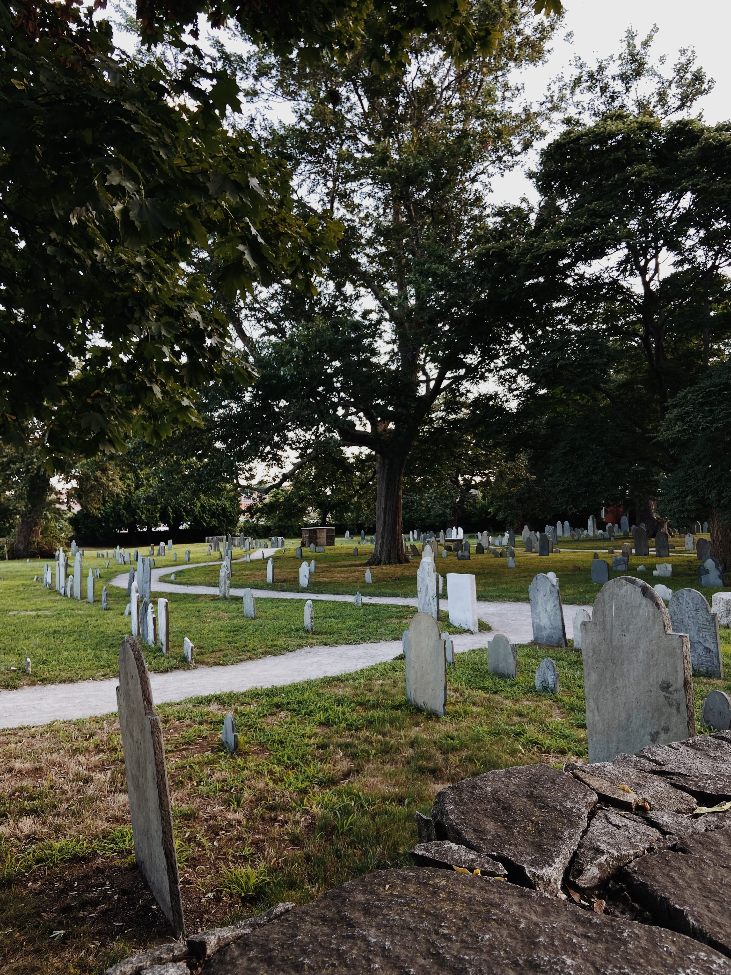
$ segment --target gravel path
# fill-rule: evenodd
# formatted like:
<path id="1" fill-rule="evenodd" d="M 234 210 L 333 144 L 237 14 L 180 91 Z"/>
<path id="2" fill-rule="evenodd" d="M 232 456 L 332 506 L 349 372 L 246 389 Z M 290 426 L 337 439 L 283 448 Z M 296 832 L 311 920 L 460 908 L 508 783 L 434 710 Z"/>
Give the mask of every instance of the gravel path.
<path id="1" fill-rule="evenodd" d="M 397 640 L 349 645 L 309 647 L 283 654 L 222 666 L 201 667 L 150 675 L 154 698 L 157 703 L 175 702 L 203 695 L 276 686 L 353 672 L 396 657 L 402 652 L 401 642 Z M 59 720 L 69 720 L 116 713 L 116 678 L 69 683 L 38 685 L 0 692 L 0 728 L 43 725 Z M 492 631 L 504 633 L 515 643 L 526 643 L 533 639 L 529 603 L 480 601 L 478 605 L 478 616 L 490 624 Z M 217 595 L 217 587 L 162 582 L 161 576 L 219 562 L 153 569 L 151 584 L 154 592 Z M 351 602 L 350 595 L 276 591 L 253 589 L 255 596 L 264 598 Z M 453 637 L 456 653 L 487 646 L 492 633 L 460 634 Z M 373 596 L 363 596 L 363 603 L 416 606 L 416 598 Z M 564 606 L 567 635 L 571 639 L 575 606 Z M 110 584 L 126 589 L 128 575 L 124 573 L 114 578 Z M 243 589 L 232 588 L 231 597 L 242 597 Z M 261 559 L 275 550 L 263 550 Z M 439 606 L 448 609 L 448 601 L 442 601 Z"/>

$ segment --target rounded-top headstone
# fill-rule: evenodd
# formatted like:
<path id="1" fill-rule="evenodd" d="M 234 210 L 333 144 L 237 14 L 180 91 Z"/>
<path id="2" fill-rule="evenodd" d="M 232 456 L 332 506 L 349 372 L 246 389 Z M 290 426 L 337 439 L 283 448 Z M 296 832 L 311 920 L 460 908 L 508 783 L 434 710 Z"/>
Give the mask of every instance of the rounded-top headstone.
<path id="1" fill-rule="evenodd" d="M 575 650 L 580 650 L 582 646 L 581 637 L 581 627 L 583 623 L 591 621 L 591 614 L 586 608 L 580 607 L 575 612 L 572 623 L 573 643 Z"/>
<path id="2" fill-rule="evenodd" d="M 493 636 L 488 645 L 488 666 L 489 672 L 497 676 L 514 679 L 517 671 L 517 653 L 507 636 L 499 633 Z"/>
<path id="3" fill-rule="evenodd" d="M 713 690 L 705 697 L 702 716 L 703 723 L 717 731 L 731 730 L 731 697 L 728 693 L 718 690 Z"/>
<path id="4" fill-rule="evenodd" d="M 544 658 L 540 663 L 536 671 L 535 678 L 535 684 L 536 690 L 553 694 L 559 693 L 559 677 L 557 668 L 555 662 L 550 658 Z"/>

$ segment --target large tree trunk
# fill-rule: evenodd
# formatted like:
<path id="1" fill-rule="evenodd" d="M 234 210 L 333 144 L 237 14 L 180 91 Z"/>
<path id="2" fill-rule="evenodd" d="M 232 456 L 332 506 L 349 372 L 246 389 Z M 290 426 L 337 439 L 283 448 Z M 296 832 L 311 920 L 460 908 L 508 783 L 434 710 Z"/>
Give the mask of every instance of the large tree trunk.
<path id="1" fill-rule="evenodd" d="M 711 538 L 711 548 L 713 556 L 723 565 L 725 571 L 731 570 L 731 524 L 725 519 L 721 515 L 716 509 L 710 513 L 709 526 Z"/>
<path id="2" fill-rule="evenodd" d="M 39 553 L 39 548 L 42 518 L 45 510 L 51 483 L 46 473 L 41 470 L 37 470 L 29 475 L 25 493 L 25 503 L 16 530 L 13 545 L 13 555 L 17 558 L 25 558 Z"/>
<path id="3" fill-rule="evenodd" d="M 406 457 L 398 455 L 376 455 L 376 543 L 373 554 L 369 561 L 372 565 L 405 563 L 409 560 L 403 544 L 402 527 L 402 481 Z"/>

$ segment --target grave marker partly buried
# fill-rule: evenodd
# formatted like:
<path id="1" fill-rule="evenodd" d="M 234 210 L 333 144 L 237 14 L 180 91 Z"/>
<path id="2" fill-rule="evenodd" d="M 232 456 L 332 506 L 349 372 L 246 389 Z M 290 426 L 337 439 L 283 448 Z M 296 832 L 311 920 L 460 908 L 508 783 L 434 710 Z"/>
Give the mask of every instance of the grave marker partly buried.
<path id="1" fill-rule="evenodd" d="M 674 592 L 669 602 L 668 611 L 671 620 L 673 632 L 687 634 L 689 638 L 692 673 L 709 677 L 721 678 L 723 673 L 717 617 L 702 594 L 695 589 L 686 588 Z"/>
<path id="2" fill-rule="evenodd" d="M 446 657 L 444 644 L 437 621 L 426 613 L 417 613 L 412 620 L 408 630 L 404 633 L 403 642 L 405 661 L 406 692 L 409 702 L 419 709 L 441 716 L 445 714 L 446 698 Z"/>
<path id="3" fill-rule="evenodd" d="M 555 662 L 550 658 L 544 658 L 538 666 L 535 676 L 535 688 L 540 692 L 558 694 L 560 688 L 558 671 Z"/>
<path id="4" fill-rule="evenodd" d="M 148 673 L 143 656 L 135 639 L 127 636 L 122 643 L 119 658 L 119 686 L 117 690 L 118 706 L 136 861 L 152 893 L 176 936 L 184 937 L 185 929 L 175 848 L 161 724 L 155 712 Z"/>
<path id="5" fill-rule="evenodd" d="M 534 578 L 529 587 L 529 594 L 534 642 L 541 645 L 566 647 L 565 627 L 559 587 L 545 574 L 539 573 Z"/>
<path id="6" fill-rule="evenodd" d="M 688 738 L 694 734 L 693 699 L 689 641 L 687 636 L 672 633 L 670 618 L 662 601 L 652 588 L 640 580 L 627 576 L 611 580 L 601 590 L 595 601 L 591 621 L 583 624 L 582 635 L 587 728 L 590 762 L 612 761 L 619 753 L 634 753 L 651 744 L 663 744 Z"/>
<path id="7" fill-rule="evenodd" d="M 731 695 L 719 690 L 712 690 L 706 697 L 704 701 L 702 718 L 704 723 L 715 730 L 723 731 L 731 729 Z"/>

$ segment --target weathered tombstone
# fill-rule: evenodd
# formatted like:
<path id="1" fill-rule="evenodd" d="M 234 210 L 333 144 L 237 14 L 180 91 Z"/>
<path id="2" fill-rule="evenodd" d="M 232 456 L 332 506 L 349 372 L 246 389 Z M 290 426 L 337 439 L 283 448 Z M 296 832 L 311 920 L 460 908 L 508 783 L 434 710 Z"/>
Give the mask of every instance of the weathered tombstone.
<path id="1" fill-rule="evenodd" d="M 592 620 L 583 624 L 582 631 L 586 716 L 590 762 L 612 761 L 619 753 L 634 753 L 651 744 L 663 744 L 688 738 L 694 735 L 693 699 L 689 641 L 687 636 L 672 633 L 670 617 L 661 599 L 650 586 L 638 579 L 626 576 L 611 580 L 602 588 L 594 604 Z"/>
<path id="2" fill-rule="evenodd" d="M 525 550 L 528 554 L 533 552 L 533 540 L 531 534 L 524 541 L 525 546 Z"/>
<path id="3" fill-rule="evenodd" d="M 707 534 L 709 531 L 709 523 L 706 521 L 704 521 L 702 527 L 702 531 Z"/>
<path id="4" fill-rule="evenodd" d="M 591 580 L 593 583 L 602 585 L 608 581 L 609 575 L 609 565 L 605 560 L 598 558 L 594 558 L 591 563 Z"/>
<path id="5" fill-rule="evenodd" d="M 594 515 L 590 515 L 588 519 L 587 526 L 587 531 L 589 536 L 593 538 L 596 534 L 596 518 Z"/>
<path id="6" fill-rule="evenodd" d="M 571 528 L 570 524 L 568 520 L 564 520 L 563 525 L 563 537 L 569 537 L 571 532 Z"/>
<path id="7" fill-rule="evenodd" d="M 517 671 L 517 652 L 508 638 L 504 635 L 498 633 L 493 636 L 488 645 L 488 669 L 491 674 L 510 679 L 515 679 Z"/>
<path id="8" fill-rule="evenodd" d="M 695 549 L 694 537 L 691 533 L 687 533 L 684 538 L 684 543 L 685 551 L 691 552 Z"/>
<path id="9" fill-rule="evenodd" d="M 191 554 L 189 549 L 186 549 L 184 555 L 184 562 L 186 563 L 190 563 L 190 556 Z"/>
<path id="10" fill-rule="evenodd" d="M 74 559 L 73 580 L 73 597 L 78 600 L 81 600 L 81 585 L 82 563 L 82 556 L 80 551 L 76 551 Z"/>
<path id="11" fill-rule="evenodd" d="M 545 574 L 539 573 L 534 578 L 529 587 L 529 594 L 534 642 L 541 645 L 566 647 L 565 627 L 559 587 Z"/>
<path id="12" fill-rule="evenodd" d="M 506 560 L 506 564 L 508 569 L 516 569 L 516 561 L 514 556 L 508 556 Z"/>
<path id="13" fill-rule="evenodd" d="M 225 599 L 229 597 L 230 587 L 230 576 L 227 561 L 224 560 L 221 564 L 219 572 L 219 597 Z"/>
<path id="14" fill-rule="evenodd" d="M 140 617 L 139 594 L 135 583 L 130 594 L 130 619 L 131 635 L 137 638 L 140 634 Z"/>
<path id="15" fill-rule="evenodd" d="M 314 613 L 312 600 L 307 600 L 304 605 L 304 628 L 306 632 L 312 633 L 314 629 Z"/>
<path id="16" fill-rule="evenodd" d="M 366 584 L 372 584 L 373 581 L 371 569 L 367 567 L 364 574 L 364 580 Z"/>
<path id="17" fill-rule="evenodd" d="M 438 624 L 434 618 L 424 613 L 416 613 L 403 637 L 405 664 L 406 695 L 410 703 L 419 709 L 441 716 L 445 714 L 446 698 L 446 657 L 444 643 L 441 636 Z"/>
<path id="18" fill-rule="evenodd" d="M 646 557 L 649 555 L 649 543 L 646 529 L 643 525 L 635 526 L 633 531 L 634 543 L 634 551 L 637 556 Z"/>
<path id="19" fill-rule="evenodd" d="M 309 569 L 310 567 L 310 574 L 314 574 L 316 570 L 316 562 L 314 559 L 310 561 Z"/>
<path id="20" fill-rule="evenodd" d="M 307 588 L 309 584 L 310 567 L 308 561 L 302 561 L 299 568 L 298 579 L 300 588 Z"/>
<path id="21" fill-rule="evenodd" d="M 127 636 L 122 643 L 119 659 L 118 707 L 136 862 L 155 899 L 177 936 L 184 937 L 185 929 L 179 883 L 161 725 L 154 708 L 148 672 L 137 641 Z"/>
<path id="22" fill-rule="evenodd" d="M 246 588 L 243 592 L 242 602 L 243 614 L 245 618 L 252 619 L 256 618 L 255 599 L 253 592 L 250 588 Z"/>
<path id="23" fill-rule="evenodd" d="M 184 637 L 183 642 L 183 656 L 187 663 L 192 664 L 193 660 L 194 646 L 188 637 Z"/>
<path id="24" fill-rule="evenodd" d="M 229 754 L 233 754 L 237 751 L 239 742 L 239 737 L 236 731 L 235 721 L 232 713 L 227 713 L 224 719 L 222 728 L 221 737 L 222 743 L 225 749 Z"/>
<path id="25" fill-rule="evenodd" d="M 475 633 L 479 632 L 479 621 L 477 613 L 476 582 L 474 575 L 462 573 L 447 573 L 447 589 L 449 620 L 452 624 Z"/>
<path id="26" fill-rule="evenodd" d="M 302 561 L 302 546 L 300 545 L 295 548 L 295 556 L 298 560 Z"/>
<path id="27" fill-rule="evenodd" d="M 623 556 L 618 556 L 613 559 L 612 566 L 612 570 L 622 572 L 627 572 L 629 568 L 629 560 Z"/>
<path id="28" fill-rule="evenodd" d="M 536 670 L 535 677 L 535 687 L 537 691 L 547 693 L 558 694 L 560 687 L 558 670 L 554 661 L 550 658 L 544 658 L 539 664 Z"/>
<path id="29" fill-rule="evenodd" d="M 699 582 L 702 587 L 711 588 L 720 588 L 724 586 L 724 581 L 721 566 L 714 558 L 710 557 L 699 567 Z"/>
<path id="30" fill-rule="evenodd" d="M 359 549 L 358 547 L 354 547 L 353 551 L 353 555 L 354 557 L 358 557 L 359 555 Z"/>
<path id="31" fill-rule="evenodd" d="M 455 664 L 454 646 L 452 638 L 449 633 L 443 633 L 441 634 L 444 645 L 445 655 L 446 665 L 451 666 Z"/>
<path id="32" fill-rule="evenodd" d="M 88 573 L 87 580 L 87 602 L 93 604 L 94 600 L 94 594 L 95 578 L 93 570 L 90 568 Z"/>
<path id="33" fill-rule="evenodd" d="M 653 572 L 653 576 L 661 578 L 668 578 L 672 577 L 672 563 L 657 563 Z"/>
<path id="34" fill-rule="evenodd" d="M 629 534 L 629 520 L 627 515 L 622 515 L 620 519 L 620 527 L 621 533 L 625 536 Z"/>
<path id="35" fill-rule="evenodd" d="M 484 554 L 485 550 L 484 546 L 481 542 L 477 542 L 475 549 L 475 551 L 476 555 L 480 555 Z"/>
<path id="36" fill-rule="evenodd" d="M 555 537 L 558 538 L 563 537 L 563 525 L 561 521 L 557 521 L 556 526 L 555 533 L 556 531 Z"/>
<path id="37" fill-rule="evenodd" d="M 554 586 L 559 587 L 559 581 L 557 576 L 555 572 L 550 571 L 545 574 L 550 579 Z"/>
<path id="38" fill-rule="evenodd" d="M 365 543 L 366 535 L 364 530 L 361 530 L 360 534 L 360 538 L 361 544 Z"/>
<path id="39" fill-rule="evenodd" d="M 703 706 L 702 719 L 704 724 L 716 730 L 721 731 L 731 730 L 731 697 L 728 693 L 718 690 L 712 690 L 705 698 Z"/>
<path id="40" fill-rule="evenodd" d="M 163 654 L 169 655 L 169 601 L 165 598 L 159 598 L 157 602 L 158 612 L 158 640 Z"/>
<path id="41" fill-rule="evenodd" d="M 669 539 L 668 534 L 662 530 L 658 530 L 655 539 L 655 549 L 656 557 L 661 558 L 666 558 L 670 556 Z"/>
<path id="42" fill-rule="evenodd" d="M 668 587 L 663 584 L 656 584 L 653 588 L 663 601 L 668 602 L 671 598 L 674 592 Z"/>
<path id="43" fill-rule="evenodd" d="M 686 633 L 689 637 L 692 672 L 697 675 L 719 678 L 723 677 L 723 670 L 717 617 L 702 594 L 690 587 L 674 592 L 669 602 L 668 611 L 674 633 Z"/>
<path id="44" fill-rule="evenodd" d="M 711 601 L 712 611 L 716 614 L 719 626 L 731 627 L 731 593 L 727 592 L 717 592 L 712 595 Z"/>
<path id="45" fill-rule="evenodd" d="M 581 607 L 576 610 L 573 619 L 573 645 L 575 650 L 580 650 L 582 646 L 581 637 L 581 626 L 583 623 L 591 620 L 591 613 L 586 609 Z"/>
<path id="46" fill-rule="evenodd" d="M 699 538 L 696 543 L 696 552 L 698 561 L 702 563 L 711 557 L 711 544 L 709 540 L 704 538 Z"/>
<path id="47" fill-rule="evenodd" d="M 146 602 L 146 606 L 142 617 L 143 625 L 143 636 L 146 643 L 151 646 L 154 646 L 156 642 L 156 623 L 154 609 L 152 602 Z"/>
<path id="48" fill-rule="evenodd" d="M 27 674 L 31 674 L 32 670 L 32 665 L 30 657 L 26 656 L 24 663 L 24 672 Z"/>
<path id="49" fill-rule="evenodd" d="M 357 591 L 354 597 L 354 605 L 358 607 L 362 607 L 362 595 L 358 592 Z"/>
<path id="50" fill-rule="evenodd" d="M 419 611 L 438 619 L 438 604 L 437 575 L 434 560 L 430 548 L 426 546 L 417 573 L 417 606 Z"/>
<path id="51" fill-rule="evenodd" d="M 267 560 L 266 576 L 266 580 L 267 584 L 274 584 L 274 563 L 272 557 Z"/>
<path id="52" fill-rule="evenodd" d="M 550 543 L 548 535 L 545 532 L 540 534 L 539 539 L 538 556 L 548 556 L 550 551 Z"/>

